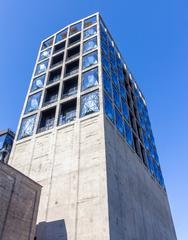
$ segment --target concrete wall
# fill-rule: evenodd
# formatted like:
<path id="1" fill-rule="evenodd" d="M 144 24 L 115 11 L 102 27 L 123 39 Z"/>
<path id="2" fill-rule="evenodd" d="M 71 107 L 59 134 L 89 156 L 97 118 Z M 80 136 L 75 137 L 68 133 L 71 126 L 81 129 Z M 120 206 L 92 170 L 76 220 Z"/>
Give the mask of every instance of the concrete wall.
<path id="1" fill-rule="evenodd" d="M 108 193 L 110 236 L 110 240 L 163 240 L 176 240 L 176 236 L 168 201 L 166 193 L 154 179 L 150 175 L 144 165 L 133 150 L 126 144 L 124 140 L 114 128 L 108 120 L 105 120 L 105 131 L 106 147 L 108 192 Z"/>
<path id="2" fill-rule="evenodd" d="M 40 194 L 41 186 L 31 180 L 13 168 L 1 162 L 0 163 L 0 240 L 33 240 L 35 235 L 35 227 L 38 209 Z"/>

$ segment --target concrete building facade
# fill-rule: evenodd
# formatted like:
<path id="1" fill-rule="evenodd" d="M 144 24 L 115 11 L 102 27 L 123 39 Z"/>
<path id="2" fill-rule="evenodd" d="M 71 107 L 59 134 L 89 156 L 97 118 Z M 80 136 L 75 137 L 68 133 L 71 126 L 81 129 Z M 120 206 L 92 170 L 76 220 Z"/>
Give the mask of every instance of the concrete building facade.
<path id="1" fill-rule="evenodd" d="M 154 239 L 174 240 L 176 237 L 163 178 L 161 171 L 150 123 L 145 99 L 136 82 L 129 70 L 100 15 L 97 13 L 69 25 L 46 39 L 42 41 L 28 92 L 21 116 L 11 157 L 10 164 L 43 186 L 39 210 L 36 240 L 86 240 L 118 240 L 123 239 L 148 240 Z"/>

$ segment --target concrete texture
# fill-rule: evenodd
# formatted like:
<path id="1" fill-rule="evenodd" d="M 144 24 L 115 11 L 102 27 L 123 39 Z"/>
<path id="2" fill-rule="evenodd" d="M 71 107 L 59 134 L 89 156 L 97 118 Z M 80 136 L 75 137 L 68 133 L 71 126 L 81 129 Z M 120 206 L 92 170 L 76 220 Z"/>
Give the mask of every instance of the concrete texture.
<path id="1" fill-rule="evenodd" d="M 0 240 L 33 240 L 35 235 L 35 227 L 38 209 L 41 187 L 41 186 L 19 172 L 13 168 L 1 162 L 0 163 L 0 209 L 1 207 L 0 216 Z"/>

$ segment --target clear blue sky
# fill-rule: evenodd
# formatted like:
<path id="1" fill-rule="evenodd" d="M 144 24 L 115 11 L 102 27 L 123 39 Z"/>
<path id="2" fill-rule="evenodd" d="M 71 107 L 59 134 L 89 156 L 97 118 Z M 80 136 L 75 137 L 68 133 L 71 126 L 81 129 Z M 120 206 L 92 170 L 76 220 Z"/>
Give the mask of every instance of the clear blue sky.
<path id="1" fill-rule="evenodd" d="M 188 189 L 187 185 L 188 173 L 188 159 L 187 155 L 188 146 L 187 142 L 188 130 L 188 111 L 187 107 L 188 99 L 188 18 L 188 0 L 160 0 L 156 1 L 146 0 L 133 0 L 129 1 L 123 0 L 109 1 L 95 0 L 68 0 L 38 1 L 34 0 L 30 1 L 18 0 L 19 1 L 2 0 L 0 4 L 0 112 L 0 130 L 9 127 L 15 130 L 24 101 L 39 47 L 40 41 L 50 35 L 72 22 L 98 11 L 101 13 L 130 69 L 131 69 L 147 100 L 153 129 L 159 154 L 177 234 L 179 240 L 188 240 Z"/>

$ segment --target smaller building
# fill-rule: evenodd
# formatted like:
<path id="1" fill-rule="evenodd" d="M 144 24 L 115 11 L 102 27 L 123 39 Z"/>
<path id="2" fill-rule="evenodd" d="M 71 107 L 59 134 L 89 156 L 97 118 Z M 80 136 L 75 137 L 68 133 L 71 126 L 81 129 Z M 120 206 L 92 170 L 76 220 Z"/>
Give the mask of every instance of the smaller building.
<path id="1" fill-rule="evenodd" d="M 6 129 L 8 130 L 0 131 L 0 161 L 5 162 L 3 163 L 8 163 L 8 161 L 11 151 L 15 135 L 14 132 L 13 133 L 10 129 Z"/>
<path id="2" fill-rule="evenodd" d="M 15 169 L 8 165 L 0 161 L 0 240 L 34 240 L 35 232 L 35 228 L 39 202 L 41 190 L 41 186 Z"/>

